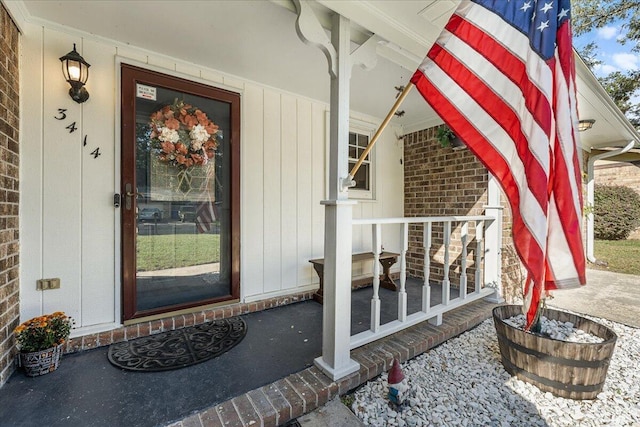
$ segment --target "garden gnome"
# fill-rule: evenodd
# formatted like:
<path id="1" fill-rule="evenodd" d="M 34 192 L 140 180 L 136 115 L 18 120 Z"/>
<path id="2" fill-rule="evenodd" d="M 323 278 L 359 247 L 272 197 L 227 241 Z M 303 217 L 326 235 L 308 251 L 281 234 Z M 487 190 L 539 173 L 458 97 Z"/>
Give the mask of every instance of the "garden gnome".
<path id="1" fill-rule="evenodd" d="M 404 376 L 398 360 L 394 358 L 393 364 L 388 375 L 388 388 L 389 386 L 388 399 L 397 405 L 402 405 L 406 397 L 406 393 L 409 388 L 407 381 Z"/>

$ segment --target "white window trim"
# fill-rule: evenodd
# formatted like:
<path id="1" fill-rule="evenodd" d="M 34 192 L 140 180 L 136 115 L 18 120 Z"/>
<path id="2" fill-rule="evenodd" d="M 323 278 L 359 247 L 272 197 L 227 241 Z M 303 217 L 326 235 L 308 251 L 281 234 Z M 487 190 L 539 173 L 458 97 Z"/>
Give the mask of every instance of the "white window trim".
<path id="1" fill-rule="evenodd" d="M 370 161 L 370 190 L 349 189 L 349 199 L 365 201 L 376 201 L 376 171 L 377 167 L 376 162 L 376 149 L 375 145 L 369 153 Z M 349 122 L 349 132 L 367 135 L 370 141 L 377 129 L 377 124 L 350 117 Z M 330 118 L 329 111 L 326 111 L 325 121 L 326 127 L 326 141 L 325 145 L 326 149 L 325 158 L 329 160 L 330 134 L 329 128 L 330 124 Z M 329 178 L 327 173 L 328 169 L 325 167 L 326 196 L 328 199 Z"/>
<path id="2" fill-rule="evenodd" d="M 375 154 L 376 150 L 375 145 L 369 153 L 369 174 L 370 190 L 354 189 L 349 190 L 349 199 L 368 200 L 375 200 L 376 192 L 375 193 L 376 185 L 376 156 Z M 367 136 L 369 141 L 370 141 L 376 131 L 376 127 L 374 124 L 354 119 L 350 119 L 350 124 L 349 129 L 350 133 L 362 134 Z"/>

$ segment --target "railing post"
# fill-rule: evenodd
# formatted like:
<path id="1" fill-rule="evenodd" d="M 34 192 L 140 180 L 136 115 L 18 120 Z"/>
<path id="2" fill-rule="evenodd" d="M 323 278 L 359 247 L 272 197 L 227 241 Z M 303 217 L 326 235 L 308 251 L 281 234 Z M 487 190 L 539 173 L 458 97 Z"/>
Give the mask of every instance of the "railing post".
<path id="1" fill-rule="evenodd" d="M 349 90 L 349 84 L 351 68 L 350 53 L 350 23 L 348 19 L 336 13 L 332 18 L 331 43 L 336 50 L 335 61 L 330 58 L 330 67 L 336 71 L 331 77 L 330 116 L 329 180 L 328 199 L 322 202 L 325 206 L 325 232 L 324 249 L 325 253 L 323 307 L 322 356 L 315 359 L 313 363 L 334 381 L 359 370 L 359 364 L 350 358 L 351 290 L 352 236 L 352 206 L 354 202 L 348 199 L 348 193 L 342 189 L 342 181 L 348 174 Z M 299 17 L 311 12 L 306 2 L 299 2 Z M 314 17 L 306 15 L 313 22 Z"/>
<path id="2" fill-rule="evenodd" d="M 481 287 L 482 270 L 482 254 L 484 235 L 484 230 L 485 220 L 481 221 L 476 221 L 476 240 L 475 263 L 475 268 L 474 289 L 476 293 L 480 291 Z"/>
<path id="3" fill-rule="evenodd" d="M 374 256 L 373 296 L 371 300 L 371 327 L 350 337 L 350 348 L 354 349 L 395 333 L 424 321 L 436 326 L 443 325 L 443 314 L 461 306 L 491 295 L 494 290 L 481 288 L 482 267 L 485 224 L 494 221 L 492 217 L 479 216 L 455 216 L 408 218 L 366 218 L 351 220 L 354 226 L 372 225 L 371 250 Z M 443 224 L 443 246 L 445 250 L 444 263 L 446 272 L 451 267 L 450 256 L 452 229 L 459 224 L 461 229 L 462 255 L 461 267 L 462 275 L 466 278 L 474 260 L 478 267 L 475 272 L 476 288 L 475 292 L 465 291 L 473 277 L 468 277 L 466 281 L 462 279 L 461 297 L 451 300 L 451 287 L 449 274 L 445 274 L 441 284 L 443 296 L 442 302 L 431 307 L 430 271 L 433 267 L 431 256 L 434 223 Z M 400 240 L 400 278 L 397 283 L 398 305 L 398 319 L 384 324 L 380 324 L 381 310 L 380 287 L 382 280 L 380 273 L 382 266 L 378 266 L 382 251 L 382 227 L 388 224 L 401 225 Z M 409 231 L 412 224 L 423 224 L 424 274 L 425 278 L 422 287 L 422 311 L 407 313 L 408 303 L 407 286 Z M 473 259 L 469 258 L 469 252 L 471 221 L 474 221 L 477 239 L 476 253 Z M 344 329 L 349 330 L 349 326 L 345 324 Z M 437 232 L 438 242 L 441 233 Z M 439 247 L 437 253 L 441 253 Z"/>
<path id="4" fill-rule="evenodd" d="M 443 267 L 442 296 L 442 304 L 446 306 L 450 301 L 450 280 L 449 276 L 450 262 L 450 255 L 449 248 L 450 250 L 451 229 L 451 221 L 445 221 L 443 224 L 443 236 L 444 258 Z"/>
<path id="5" fill-rule="evenodd" d="M 467 258 L 468 250 L 467 252 L 468 232 L 468 222 L 464 221 L 461 227 L 461 243 L 462 247 L 461 256 L 460 273 L 459 288 L 459 295 L 461 299 L 465 299 L 467 295 Z"/>
<path id="6" fill-rule="evenodd" d="M 424 280 L 422 292 L 422 312 L 428 313 L 430 309 L 430 285 L 429 281 L 430 277 L 430 267 L 431 261 L 430 252 L 432 244 L 432 223 L 430 222 L 424 223 L 423 234 L 424 262 Z"/>
<path id="7" fill-rule="evenodd" d="M 372 225 L 372 242 L 374 258 L 373 275 L 373 295 L 371 301 L 371 323 L 370 328 L 373 333 L 378 332 L 380 328 L 380 301 L 379 296 L 380 274 L 380 268 L 379 255 L 382 249 L 381 240 L 381 226 L 378 222 Z"/>
<path id="8" fill-rule="evenodd" d="M 494 294 L 486 298 L 487 302 L 500 303 L 504 302 L 502 295 L 502 285 L 501 281 L 502 273 L 501 268 L 502 264 L 501 260 L 502 244 L 502 220 L 503 208 L 500 202 L 500 190 L 494 177 L 490 175 L 488 186 L 488 204 L 484 207 L 486 216 L 494 217 L 494 220 L 489 222 L 485 228 L 485 251 L 484 262 L 485 268 L 484 283 L 485 287 L 490 287 L 494 289 Z"/>
<path id="9" fill-rule="evenodd" d="M 407 295 L 405 285 L 406 287 L 406 253 L 408 249 L 408 223 L 404 222 L 401 226 L 401 240 L 400 263 L 400 288 L 398 292 L 398 320 L 405 323 L 407 316 Z"/>

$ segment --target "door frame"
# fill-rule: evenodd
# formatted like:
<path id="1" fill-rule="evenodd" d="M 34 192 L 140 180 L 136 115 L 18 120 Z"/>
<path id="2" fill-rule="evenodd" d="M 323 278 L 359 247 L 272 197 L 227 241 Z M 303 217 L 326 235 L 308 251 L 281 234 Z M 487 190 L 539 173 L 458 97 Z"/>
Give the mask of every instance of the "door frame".
<path id="1" fill-rule="evenodd" d="M 120 305 L 122 309 L 120 318 L 123 322 L 141 318 L 174 312 L 196 307 L 236 300 L 240 298 L 240 155 L 240 127 L 241 97 L 239 93 L 215 87 L 204 83 L 121 62 L 118 64 L 119 72 L 120 120 L 119 132 L 120 162 L 119 186 L 121 199 L 120 226 L 119 234 L 121 254 L 120 258 L 121 292 Z M 135 83 L 164 87 L 195 95 L 229 103 L 231 128 L 228 138 L 230 147 L 231 181 L 231 216 L 230 220 L 231 244 L 231 272 L 230 295 L 222 297 L 141 311 L 136 310 L 136 225 L 135 205 L 132 201 L 131 210 L 126 209 L 127 199 L 125 185 L 130 182 L 135 187 L 136 178 L 135 165 L 135 154 L 130 156 L 130 150 L 125 150 L 125 144 L 135 144 Z"/>

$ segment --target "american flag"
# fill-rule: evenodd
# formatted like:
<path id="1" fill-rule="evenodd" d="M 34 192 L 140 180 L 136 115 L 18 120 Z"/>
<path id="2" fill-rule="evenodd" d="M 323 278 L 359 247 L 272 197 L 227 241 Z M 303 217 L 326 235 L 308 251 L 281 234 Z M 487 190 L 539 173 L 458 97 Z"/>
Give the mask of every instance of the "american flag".
<path id="1" fill-rule="evenodd" d="M 211 230 L 212 224 L 216 220 L 218 216 L 217 212 L 217 208 L 214 201 L 209 192 L 206 192 L 206 196 L 204 201 L 199 204 L 196 209 L 195 216 L 195 222 L 198 233 L 203 233 L 207 232 Z"/>
<path id="2" fill-rule="evenodd" d="M 411 80 L 429 104 L 497 179 L 508 198 L 512 213 L 514 246 L 528 273 L 524 288 L 524 305 L 528 330 L 537 320 L 538 306 L 546 291 L 562 288 L 572 288 L 585 284 L 585 263 L 580 226 L 582 214 L 581 155 L 577 127 L 575 73 L 570 24 L 570 0 L 472 0 L 460 4 Z"/>

